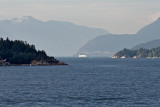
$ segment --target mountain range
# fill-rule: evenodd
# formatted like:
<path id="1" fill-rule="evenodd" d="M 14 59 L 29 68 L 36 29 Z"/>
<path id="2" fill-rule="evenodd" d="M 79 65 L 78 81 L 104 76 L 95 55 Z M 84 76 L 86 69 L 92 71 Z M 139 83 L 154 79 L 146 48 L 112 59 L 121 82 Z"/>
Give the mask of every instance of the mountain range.
<path id="1" fill-rule="evenodd" d="M 99 56 L 111 56 L 115 54 L 117 52 L 123 49 L 123 48 L 127 48 L 130 49 L 139 44 L 145 43 L 153 40 L 160 39 L 160 18 L 154 22 L 146 26 L 141 29 L 135 34 L 119 34 L 121 35 L 115 34 L 111 34 L 101 35 L 96 37 L 88 42 L 83 46 L 79 49 L 79 51 L 73 56 L 83 55 L 92 56 L 90 57 Z"/>
<path id="2" fill-rule="evenodd" d="M 107 34 L 109 34 L 109 32 L 103 29 L 98 28 L 94 28 L 78 25 L 69 22 L 55 21 L 52 20 L 48 21 L 42 21 L 34 18 L 30 16 L 25 16 L 21 18 L 14 18 L 11 20 L 0 20 L 0 36 L 4 38 L 8 37 L 14 40 L 16 39 L 20 40 L 24 40 L 30 43 L 30 44 L 34 44 L 36 45 L 38 49 L 42 50 L 43 48 L 49 55 L 56 56 L 71 56 L 78 51 L 78 49 L 88 41 L 92 39 L 98 35 Z"/>
<path id="3" fill-rule="evenodd" d="M 157 40 L 154 40 L 144 43 L 137 45 L 132 48 L 132 50 L 136 50 L 141 48 L 150 49 L 160 47 L 160 39 L 155 39 Z"/>

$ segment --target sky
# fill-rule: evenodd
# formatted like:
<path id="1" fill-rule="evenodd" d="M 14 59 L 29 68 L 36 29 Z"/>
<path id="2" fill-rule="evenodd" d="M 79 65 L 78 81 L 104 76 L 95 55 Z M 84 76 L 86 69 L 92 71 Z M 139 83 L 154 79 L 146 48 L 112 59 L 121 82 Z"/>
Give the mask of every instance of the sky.
<path id="1" fill-rule="evenodd" d="M 131 34 L 135 33 L 140 29 L 150 23 L 154 21 L 159 17 L 160 17 L 160 0 L 0 0 L 0 20 L 11 19 L 16 17 L 20 18 L 24 16 L 32 16 L 40 20 L 45 21 L 50 20 L 63 21 L 72 22 L 79 25 L 85 25 L 91 27 L 102 28 L 107 30 L 112 33 L 116 34 L 120 34 L 127 33 Z"/>

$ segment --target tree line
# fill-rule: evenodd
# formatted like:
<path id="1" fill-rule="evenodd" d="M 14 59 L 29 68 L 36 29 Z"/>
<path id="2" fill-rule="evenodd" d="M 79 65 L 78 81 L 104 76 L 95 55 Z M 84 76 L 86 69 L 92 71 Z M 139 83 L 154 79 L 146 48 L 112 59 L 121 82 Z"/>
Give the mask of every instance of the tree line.
<path id="1" fill-rule="evenodd" d="M 135 56 L 144 57 L 160 57 L 160 47 L 158 47 L 156 48 L 148 49 L 142 48 L 135 50 L 128 49 L 124 48 L 124 49 L 116 53 L 115 56 L 119 57 L 119 58 L 123 56 L 128 57 L 126 58 L 131 58 Z"/>
<path id="2" fill-rule="evenodd" d="M 11 40 L 7 37 L 6 39 L 0 38 L 0 60 L 4 60 L 5 59 L 12 64 L 30 64 L 32 60 L 41 61 L 51 62 L 55 61 L 53 62 L 59 62 L 53 57 L 51 57 L 47 56 L 46 52 L 43 50 L 36 50 L 35 45 L 31 45 L 25 41 L 19 40 Z"/>

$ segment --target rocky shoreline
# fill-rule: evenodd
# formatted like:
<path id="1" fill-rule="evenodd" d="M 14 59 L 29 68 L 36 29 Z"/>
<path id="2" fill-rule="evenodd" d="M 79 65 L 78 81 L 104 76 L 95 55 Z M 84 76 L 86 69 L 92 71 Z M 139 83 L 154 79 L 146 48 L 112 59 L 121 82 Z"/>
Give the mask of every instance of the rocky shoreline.
<path id="1" fill-rule="evenodd" d="M 142 55 L 137 56 L 130 57 L 124 56 L 112 56 L 113 59 L 117 59 L 118 58 L 122 59 L 129 58 L 137 59 L 138 58 L 146 58 L 150 59 L 148 58 L 152 59 L 156 59 L 160 58 L 160 57 L 145 57 Z"/>
<path id="2" fill-rule="evenodd" d="M 137 50 L 133 50 L 124 48 L 124 49 L 116 53 L 112 58 L 160 58 L 160 47 L 155 48 L 149 49 L 141 48 Z"/>
<path id="3" fill-rule="evenodd" d="M 6 59 L 4 60 L 0 60 L 0 66 L 48 66 L 61 65 L 69 65 L 66 63 L 61 61 L 57 61 L 57 60 L 54 62 L 48 63 L 50 62 L 40 61 L 33 60 L 35 61 L 33 61 L 29 64 L 11 64 L 11 63 L 6 61 Z"/>

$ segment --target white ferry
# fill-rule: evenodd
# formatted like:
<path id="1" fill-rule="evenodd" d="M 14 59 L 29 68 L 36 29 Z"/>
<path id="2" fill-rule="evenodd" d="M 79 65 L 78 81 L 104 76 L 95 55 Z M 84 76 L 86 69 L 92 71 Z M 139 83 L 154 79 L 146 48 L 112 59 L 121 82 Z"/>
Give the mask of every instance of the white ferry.
<path id="1" fill-rule="evenodd" d="M 79 57 L 87 57 L 87 55 L 79 55 Z"/>

